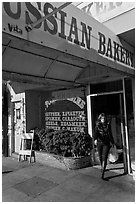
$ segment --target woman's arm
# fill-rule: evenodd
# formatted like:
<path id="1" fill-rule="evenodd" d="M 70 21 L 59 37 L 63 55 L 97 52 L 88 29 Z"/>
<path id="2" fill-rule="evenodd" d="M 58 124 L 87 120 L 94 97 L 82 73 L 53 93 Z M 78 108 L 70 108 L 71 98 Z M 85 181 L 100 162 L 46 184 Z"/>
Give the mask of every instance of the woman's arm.
<path id="1" fill-rule="evenodd" d="M 95 141 L 96 140 L 97 140 L 99 133 L 97 125 L 95 128 L 95 132 L 93 137 Z"/>
<path id="2" fill-rule="evenodd" d="M 112 144 L 113 146 L 115 144 L 114 139 L 112 135 L 111 125 L 109 123 L 108 129 L 109 127 L 109 133 L 110 141 Z"/>

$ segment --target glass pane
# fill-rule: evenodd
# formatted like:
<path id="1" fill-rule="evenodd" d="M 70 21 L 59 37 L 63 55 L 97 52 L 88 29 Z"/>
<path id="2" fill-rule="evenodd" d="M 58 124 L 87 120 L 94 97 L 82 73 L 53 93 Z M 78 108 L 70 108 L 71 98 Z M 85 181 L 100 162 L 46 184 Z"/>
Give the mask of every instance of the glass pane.
<path id="1" fill-rule="evenodd" d="M 122 81 L 123 80 L 119 80 L 119 81 L 108 82 L 106 83 L 92 84 L 90 86 L 90 90 L 91 90 L 90 94 L 102 93 L 109 92 L 117 91 L 121 91 L 123 90 Z"/>

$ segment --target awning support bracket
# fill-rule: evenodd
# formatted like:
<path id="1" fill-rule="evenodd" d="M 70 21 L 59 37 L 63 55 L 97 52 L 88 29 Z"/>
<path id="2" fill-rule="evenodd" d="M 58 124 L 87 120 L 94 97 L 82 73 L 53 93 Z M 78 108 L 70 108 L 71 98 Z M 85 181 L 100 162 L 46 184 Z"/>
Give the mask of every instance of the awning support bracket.
<path id="1" fill-rule="evenodd" d="M 46 78 L 46 76 L 49 70 L 54 63 L 55 61 L 56 63 L 56 61 L 58 57 L 58 55 L 50 64 L 47 70 L 46 71 L 45 75 L 44 73 L 44 78 Z"/>

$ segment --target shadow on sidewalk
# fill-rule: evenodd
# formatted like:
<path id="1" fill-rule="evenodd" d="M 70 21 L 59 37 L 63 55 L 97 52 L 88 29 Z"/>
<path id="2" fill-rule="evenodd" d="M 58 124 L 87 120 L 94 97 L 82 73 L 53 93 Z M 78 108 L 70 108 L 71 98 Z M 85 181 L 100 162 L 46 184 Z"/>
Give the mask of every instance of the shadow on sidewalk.
<path id="1" fill-rule="evenodd" d="M 2 174 L 5 174 L 13 172 L 14 171 L 11 170 L 7 171 L 3 171 Z"/>
<path id="2" fill-rule="evenodd" d="M 112 168 L 106 169 L 106 171 L 115 170 L 124 169 L 124 167 L 116 167 Z"/>
<path id="3" fill-rule="evenodd" d="M 106 177 L 107 180 L 109 180 L 113 178 L 124 176 L 127 174 L 123 173 L 121 174 L 119 174 L 111 176 Z"/>
<path id="4" fill-rule="evenodd" d="M 110 176 L 106 176 L 106 178 L 105 176 L 106 180 L 110 181 L 108 180 L 118 177 L 125 176 L 126 175 L 124 171 L 124 166 L 119 167 L 115 166 L 116 167 L 111 167 L 105 170 L 105 172 L 111 172 L 112 170 L 112 175 Z"/>

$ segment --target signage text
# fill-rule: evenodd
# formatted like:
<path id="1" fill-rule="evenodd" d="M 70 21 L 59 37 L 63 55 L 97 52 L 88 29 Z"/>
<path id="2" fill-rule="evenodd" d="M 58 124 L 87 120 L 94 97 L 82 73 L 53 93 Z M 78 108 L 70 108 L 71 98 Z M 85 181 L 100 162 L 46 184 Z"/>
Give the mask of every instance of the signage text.
<path id="1" fill-rule="evenodd" d="M 57 100 L 45 101 L 45 127 L 50 129 L 59 130 L 66 129 L 70 131 L 79 132 L 85 132 L 87 127 L 86 122 L 86 104 L 84 100 L 80 97 L 74 97 L 76 98 L 71 98 L 64 100 Z"/>
<path id="2" fill-rule="evenodd" d="M 41 28 L 46 32 L 47 32 L 52 35 L 57 35 L 61 38 L 68 41 L 68 42 L 73 43 L 82 47 L 86 49 L 91 49 L 92 47 L 92 42 L 93 28 L 85 23 L 84 22 L 80 22 L 74 17 L 73 16 L 70 18 L 67 13 L 62 10 L 61 10 L 47 19 L 42 22 L 41 22 L 35 26 L 35 29 L 39 29 Z M 22 14 L 22 2 L 14 2 L 15 6 L 16 4 L 16 9 L 13 10 L 12 5 L 11 7 L 11 2 L 3 2 L 3 7 L 7 15 L 12 18 L 16 20 L 17 24 L 17 20 L 21 18 L 21 15 L 24 15 L 25 20 L 25 24 L 32 24 L 34 21 L 34 19 L 38 20 L 42 18 L 44 13 L 45 16 L 51 12 L 55 9 L 57 9 L 50 3 L 44 3 L 38 2 L 34 4 L 35 3 L 26 2 L 24 3 L 25 7 L 25 13 Z M 133 53 L 132 53 L 126 49 L 121 45 L 107 37 L 102 33 L 98 31 L 96 34 L 97 34 L 98 47 L 97 48 L 98 53 L 108 58 L 113 59 L 113 60 L 124 64 L 128 66 L 133 67 Z M 12 25 L 8 22 L 8 28 L 10 32 L 15 32 L 19 34 L 22 34 L 23 30 L 19 28 L 18 24 Z M 117 7 L 118 6 L 122 3 L 116 3 Z M 67 16 L 70 22 L 68 24 L 67 20 Z M 112 8 L 112 4 L 110 4 L 111 6 Z"/>
<path id="3" fill-rule="evenodd" d="M 91 34 L 92 28 L 83 22 L 80 23 L 81 28 L 79 29 L 83 32 L 78 32 L 78 26 L 77 19 L 73 17 L 71 19 L 70 25 L 70 29 L 68 34 L 66 34 L 65 26 L 65 22 L 68 14 L 61 10 L 56 14 L 48 18 L 48 20 L 45 20 L 44 23 L 42 22 L 35 26 L 35 29 L 39 29 L 43 24 L 43 28 L 45 32 L 49 32 L 50 34 L 54 35 L 58 34 L 59 37 L 67 40 L 83 47 L 85 47 L 88 49 L 90 49 L 90 44 Z M 32 15 L 38 20 L 42 18 L 43 17 L 40 11 L 42 11 L 42 9 L 41 2 L 37 2 L 38 9 L 32 4 L 29 2 L 25 2 L 26 9 L 25 14 L 25 23 L 28 24 L 32 24 L 33 22 L 31 19 L 31 15 Z M 4 9 L 7 14 L 7 15 L 16 20 L 21 18 L 21 2 L 17 2 L 17 9 L 16 13 L 12 11 L 10 4 L 10 2 L 4 2 L 3 5 Z M 52 4 L 48 3 L 45 3 L 43 9 L 44 15 L 46 15 L 55 9 Z M 56 18 L 60 18 L 62 20 L 57 22 Z M 59 27 L 61 28 L 59 33 L 58 31 Z M 79 33 L 81 33 L 81 36 L 79 36 Z M 49 26 L 49 21 L 51 26 Z M 60 22 L 60 25 L 57 24 Z M 50 12 L 49 10 L 50 8 Z"/>
<path id="4" fill-rule="evenodd" d="M 99 53 L 108 57 L 112 59 L 112 58 L 116 61 L 123 63 L 129 66 L 133 67 L 133 53 L 130 52 L 126 49 L 117 43 L 118 42 L 113 41 L 109 38 L 107 39 L 104 34 L 103 34 L 99 32 L 98 35 L 99 33 L 99 46 L 98 53 Z"/>

